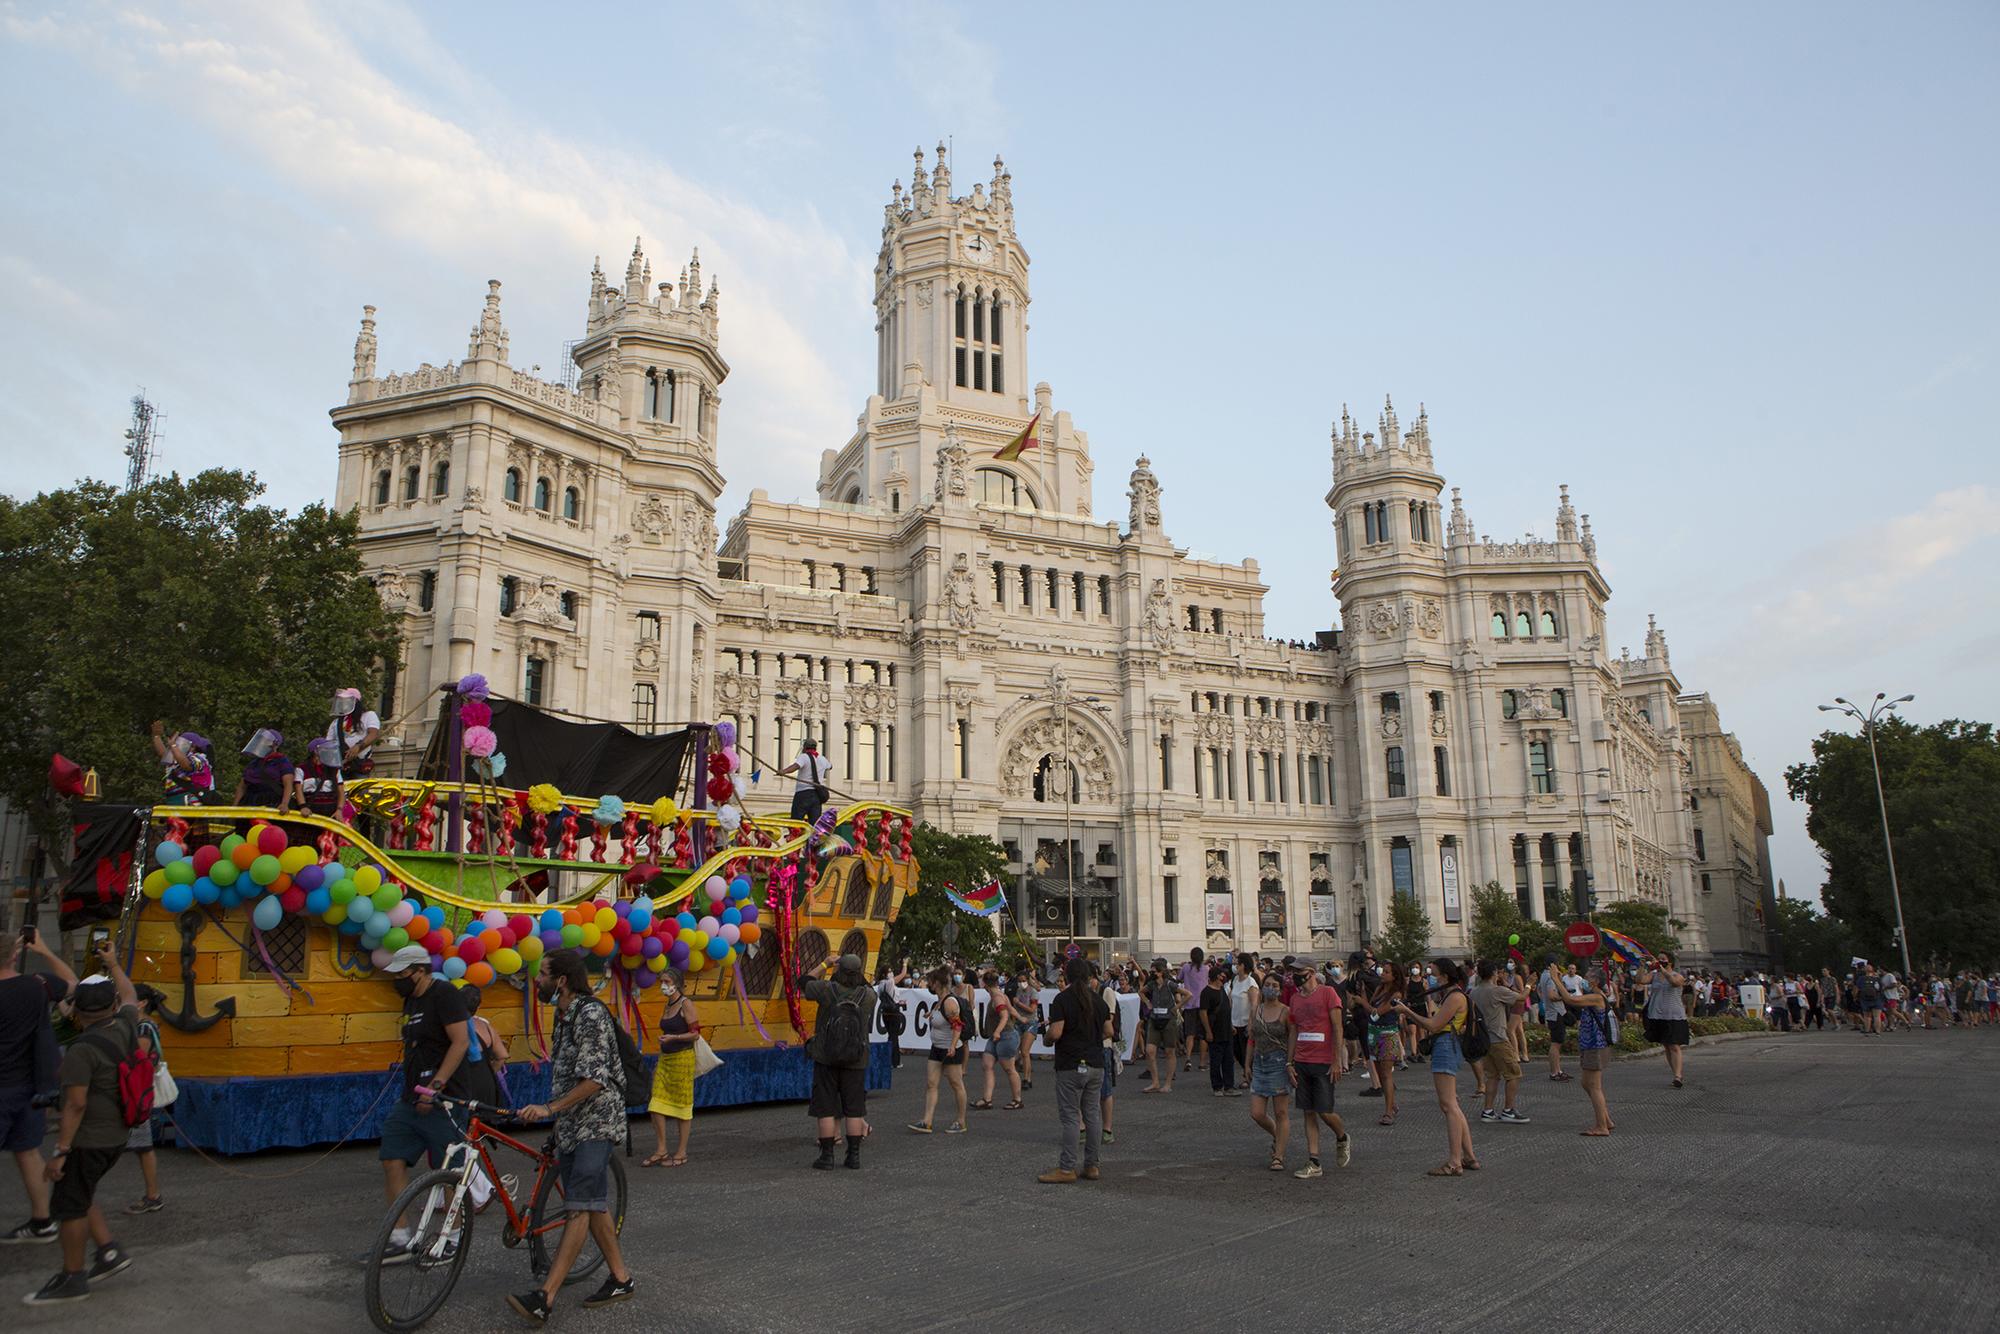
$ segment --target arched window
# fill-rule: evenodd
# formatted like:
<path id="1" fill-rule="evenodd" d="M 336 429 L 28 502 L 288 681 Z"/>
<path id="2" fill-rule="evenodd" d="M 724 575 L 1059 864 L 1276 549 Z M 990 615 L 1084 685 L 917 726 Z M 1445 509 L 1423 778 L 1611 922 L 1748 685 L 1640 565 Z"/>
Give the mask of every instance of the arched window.
<path id="1" fill-rule="evenodd" d="M 573 486 L 565 489 L 563 503 L 563 518 L 572 521 L 578 520 L 580 516 L 580 493 L 578 488 Z"/>
<path id="2" fill-rule="evenodd" d="M 1496 639 L 1503 639 L 1507 637 L 1508 625 L 1505 612 L 1495 611 L 1492 616 L 1491 629 L 1492 637 Z"/>
<path id="3" fill-rule="evenodd" d="M 900 504 L 901 494 L 899 490 L 893 490 L 890 495 L 891 507 L 891 513 L 900 513 Z"/>
<path id="4" fill-rule="evenodd" d="M 390 499 L 392 480 L 390 470 L 384 469 L 377 474 L 375 492 L 375 505 L 387 505 Z"/>
<path id="5" fill-rule="evenodd" d="M 421 471 L 419 466 L 411 465 L 405 470 L 404 485 L 404 500 L 411 501 L 417 499 L 420 493 L 421 479 Z"/>
<path id="6" fill-rule="evenodd" d="M 441 498 L 449 493 L 450 473 L 450 464 L 448 460 L 442 460 L 437 464 L 433 474 L 432 496 Z"/>
<path id="7" fill-rule="evenodd" d="M 1517 637 L 1529 638 L 1533 636 L 1533 627 L 1531 617 L 1527 611 L 1519 611 L 1515 617 L 1515 633 Z"/>
<path id="8" fill-rule="evenodd" d="M 975 493 L 979 503 L 1017 508 L 1031 509 L 1035 507 L 1032 497 L 1013 474 L 997 468 L 981 468 L 975 474 Z"/>
<path id="9" fill-rule="evenodd" d="M 1541 632 L 1544 637 L 1556 637 L 1558 633 L 1557 622 L 1553 611 L 1543 610 L 1540 617 Z"/>
<path id="10" fill-rule="evenodd" d="M 1397 745 L 1385 749 L 1385 766 L 1387 786 L 1387 797 L 1402 797 L 1407 795 L 1407 788 L 1403 749 Z"/>
<path id="11" fill-rule="evenodd" d="M 1568 718 L 1567 703 L 1567 695 L 1565 690 L 1561 688 L 1551 690 L 1550 697 L 1551 705 L 1559 717 Z"/>
<path id="12" fill-rule="evenodd" d="M 576 593 L 570 591 L 563 591 L 559 596 L 559 611 L 564 618 L 574 621 L 577 615 L 578 602 Z"/>
<path id="13" fill-rule="evenodd" d="M 657 416 L 659 420 L 671 422 L 675 419 L 677 376 L 673 370 L 668 369 L 659 376 L 660 389 Z"/>
<path id="14" fill-rule="evenodd" d="M 434 609 L 437 584 L 437 571 L 427 569 L 421 573 L 418 599 L 420 611 L 430 611 Z"/>
<path id="15" fill-rule="evenodd" d="M 642 416 L 647 419 L 656 420 L 660 419 L 661 379 L 657 368 L 650 367 L 645 371 L 642 402 Z"/>
<path id="16" fill-rule="evenodd" d="M 505 471 L 503 486 L 503 498 L 507 503 L 519 504 L 522 498 L 522 475 L 519 469 L 510 468 Z"/>
<path id="17" fill-rule="evenodd" d="M 538 478 L 534 487 L 534 508 L 541 511 L 546 512 L 550 510 L 552 501 L 552 487 L 547 478 Z"/>
<path id="18" fill-rule="evenodd" d="M 862 497 L 862 493 L 859 486 L 853 486 L 849 491 L 843 501 L 843 503 L 851 505 L 857 505 L 861 503 Z"/>
<path id="19" fill-rule="evenodd" d="M 1081 799 L 1079 777 L 1074 763 L 1063 764 L 1068 772 L 1068 793 L 1064 793 L 1062 779 L 1057 769 L 1058 762 L 1052 753 L 1042 757 L 1037 767 L 1032 784 L 1032 799 L 1039 803 L 1077 802 Z"/>

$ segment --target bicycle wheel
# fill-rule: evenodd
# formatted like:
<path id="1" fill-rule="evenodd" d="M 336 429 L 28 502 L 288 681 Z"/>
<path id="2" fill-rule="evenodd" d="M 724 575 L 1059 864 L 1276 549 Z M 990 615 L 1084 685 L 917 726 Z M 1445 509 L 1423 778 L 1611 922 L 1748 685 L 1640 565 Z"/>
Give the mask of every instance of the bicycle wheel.
<path id="1" fill-rule="evenodd" d="M 447 1300 L 461 1272 L 470 1244 L 474 1217 L 469 1198 L 460 1198 L 461 1172 L 434 1170 L 421 1174 L 402 1191 L 381 1224 L 366 1265 L 365 1296 L 369 1317 L 376 1327 L 388 1334 L 417 1329 L 435 1314 Z M 392 1233 L 401 1226 L 408 1230 L 407 1257 L 402 1247 L 392 1247 Z"/>
<path id="2" fill-rule="evenodd" d="M 529 1213 L 531 1274 L 539 1281 L 547 1276 L 562 1233 L 561 1222 L 566 1212 L 559 1175 L 552 1170 L 542 1176 Z M 610 1215 L 614 1232 L 621 1233 L 626 1209 L 626 1178 L 623 1163 L 614 1155 L 609 1161 Z M 577 1259 L 564 1280 L 565 1285 L 577 1283 L 595 1274 L 604 1263 L 604 1256 L 594 1237 L 587 1237 Z M 551 1221 L 559 1225 L 547 1231 L 542 1230 Z"/>

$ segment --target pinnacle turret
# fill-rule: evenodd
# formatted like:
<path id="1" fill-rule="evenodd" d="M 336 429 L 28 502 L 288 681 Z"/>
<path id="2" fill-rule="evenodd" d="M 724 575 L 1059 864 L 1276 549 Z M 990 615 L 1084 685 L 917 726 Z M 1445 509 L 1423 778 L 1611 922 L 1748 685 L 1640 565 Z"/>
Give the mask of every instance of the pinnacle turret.
<path id="1" fill-rule="evenodd" d="M 360 327 L 354 346 L 354 362 L 352 379 L 356 381 L 374 379 L 376 371 L 377 341 L 375 330 L 375 320 L 376 306 L 364 305 Z"/>
<path id="2" fill-rule="evenodd" d="M 471 331 L 467 359 L 472 360 L 487 357 L 504 362 L 508 355 L 508 335 L 501 320 L 500 303 L 501 281 L 489 280 L 487 293 L 479 322 Z"/>
<path id="3" fill-rule="evenodd" d="M 1577 541 L 1579 537 L 1576 511 L 1570 501 L 1567 484 L 1560 484 L 1559 489 L 1560 496 L 1556 522 L 1556 536 L 1558 541 L 1571 542 Z"/>

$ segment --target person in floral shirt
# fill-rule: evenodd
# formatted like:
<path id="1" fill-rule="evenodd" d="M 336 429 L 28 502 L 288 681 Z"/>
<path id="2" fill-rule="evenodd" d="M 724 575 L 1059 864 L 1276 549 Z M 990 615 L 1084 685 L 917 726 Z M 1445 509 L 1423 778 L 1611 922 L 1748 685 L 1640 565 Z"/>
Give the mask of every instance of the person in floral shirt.
<path id="1" fill-rule="evenodd" d="M 536 984 L 538 999 L 555 1007 L 550 1103 L 521 1108 L 522 1119 L 536 1122 L 554 1117 L 557 1164 L 567 1215 L 565 1229 L 542 1288 L 508 1297 L 510 1308 L 535 1323 L 544 1323 L 587 1237 L 596 1241 L 610 1272 L 603 1285 L 582 1303 L 588 1309 L 630 1298 L 636 1287 L 619 1249 L 616 1222 L 610 1215 L 610 1157 L 615 1144 L 624 1137 L 627 1117 L 622 1065 L 610 1010 L 593 996 L 581 953 L 565 949 L 545 956 Z"/>

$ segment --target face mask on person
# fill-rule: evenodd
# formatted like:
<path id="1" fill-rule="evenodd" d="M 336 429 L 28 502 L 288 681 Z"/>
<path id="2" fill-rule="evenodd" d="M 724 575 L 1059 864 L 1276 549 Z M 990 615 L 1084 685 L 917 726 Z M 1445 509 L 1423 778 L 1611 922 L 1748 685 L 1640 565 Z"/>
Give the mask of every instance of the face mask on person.
<path id="1" fill-rule="evenodd" d="M 1265 984 L 1260 989 L 1263 999 L 1268 1001 L 1280 999 L 1282 989 L 1276 984 Z"/>
<path id="2" fill-rule="evenodd" d="M 955 972 L 952 976 L 953 985 L 962 984 L 964 980 L 963 975 Z"/>
<path id="3" fill-rule="evenodd" d="M 551 978 L 539 978 L 536 982 L 536 994 L 539 1001 L 544 1004 L 554 1003 L 558 997 L 558 984 Z"/>
<path id="4" fill-rule="evenodd" d="M 416 987 L 416 978 L 406 973 L 393 977 L 392 985 L 399 996 L 405 999 L 412 997 L 415 993 Z"/>

